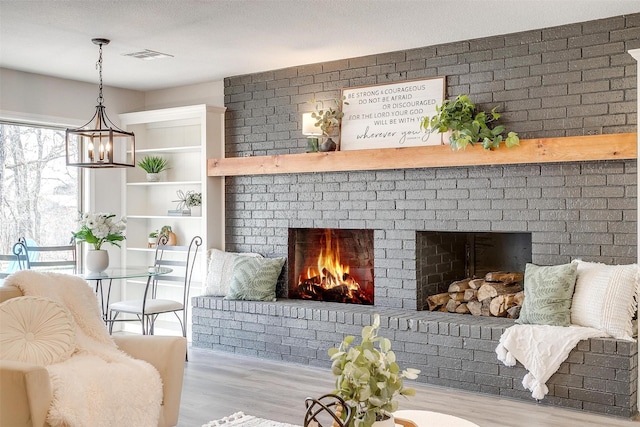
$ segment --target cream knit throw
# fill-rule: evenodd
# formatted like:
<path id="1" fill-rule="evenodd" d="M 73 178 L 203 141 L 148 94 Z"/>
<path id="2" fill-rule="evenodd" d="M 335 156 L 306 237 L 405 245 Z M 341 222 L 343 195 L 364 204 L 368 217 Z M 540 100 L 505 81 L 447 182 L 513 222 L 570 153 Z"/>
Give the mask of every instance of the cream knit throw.
<path id="1" fill-rule="evenodd" d="M 497 358 L 507 366 L 514 366 L 518 360 L 529 372 L 525 376 L 522 383 L 524 387 L 532 392 L 532 397 L 538 400 L 543 399 L 548 392 L 546 382 L 559 368 L 562 363 L 579 341 L 595 337 L 607 336 L 607 334 L 596 329 L 572 325 L 568 327 L 562 326 L 536 325 L 525 324 L 527 325 L 514 325 L 505 330 L 496 349 Z"/>
<path id="2" fill-rule="evenodd" d="M 12 285 L 21 289 L 24 295 L 48 297 L 64 305 L 71 313 L 76 325 L 76 350 L 67 361 L 46 366 L 50 375 L 53 393 L 53 401 L 46 420 L 52 426 L 77 427 L 106 427 L 119 426 L 156 427 L 158 423 L 162 397 L 162 384 L 158 371 L 146 362 L 132 358 L 118 349 L 108 333 L 102 320 L 97 299 L 88 283 L 80 278 L 64 274 L 29 271 L 20 271 L 6 279 L 5 285 Z"/>

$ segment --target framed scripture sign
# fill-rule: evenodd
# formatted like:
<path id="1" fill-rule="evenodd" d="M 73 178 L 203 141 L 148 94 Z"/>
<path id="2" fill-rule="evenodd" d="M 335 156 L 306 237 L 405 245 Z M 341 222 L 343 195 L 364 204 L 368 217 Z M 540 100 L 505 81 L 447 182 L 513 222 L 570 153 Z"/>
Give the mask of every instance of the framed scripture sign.
<path id="1" fill-rule="evenodd" d="M 445 77 L 432 78 L 362 87 L 348 88 L 342 90 L 343 100 L 342 110 L 344 114 L 341 126 L 341 150 L 351 150 L 432 145 L 440 145 L 442 141 L 442 133 L 424 131 L 420 125 L 425 117 L 430 117 L 436 114 L 435 106 L 443 103 L 445 91 Z"/>

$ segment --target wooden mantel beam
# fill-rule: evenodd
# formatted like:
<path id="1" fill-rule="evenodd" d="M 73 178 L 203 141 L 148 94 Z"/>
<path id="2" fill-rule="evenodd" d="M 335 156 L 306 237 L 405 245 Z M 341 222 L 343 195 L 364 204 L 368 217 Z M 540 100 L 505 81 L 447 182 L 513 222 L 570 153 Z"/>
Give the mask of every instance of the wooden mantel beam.
<path id="1" fill-rule="evenodd" d="M 633 159 L 637 159 L 637 133 L 632 133 L 520 140 L 520 146 L 509 149 L 503 146 L 494 151 L 484 150 L 478 145 L 462 150 L 453 152 L 448 145 L 313 153 L 287 154 L 266 156 L 208 159 L 208 176 L 233 176 L 344 171 L 451 167 L 481 165 L 527 164 L 587 161 Z"/>

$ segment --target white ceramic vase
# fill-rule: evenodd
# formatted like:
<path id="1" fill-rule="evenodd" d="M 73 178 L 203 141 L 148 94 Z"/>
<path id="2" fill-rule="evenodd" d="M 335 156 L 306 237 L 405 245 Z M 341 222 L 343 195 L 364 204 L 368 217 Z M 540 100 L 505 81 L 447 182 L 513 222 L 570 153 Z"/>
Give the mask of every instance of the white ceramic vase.
<path id="1" fill-rule="evenodd" d="M 150 182 L 156 182 L 160 181 L 160 174 L 158 173 L 147 173 L 146 176 L 147 181 Z"/>
<path id="2" fill-rule="evenodd" d="M 86 267 L 89 272 L 96 273 L 100 273 L 107 269 L 109 264 L 109 258 L 107 250 L 97 250 L 91 249 L 87 251 L 86 262 Z"/>
<path id="3" fill-rule="evenodd" d="M 372 427 L 395 427 L 395 421 L 393 416 L 390 416 L 390 417 L 384 420 L 380 421 L 375 421 L 372 425 Z"/>
<path id="4" fill-rule="evenodd" d="M 193 206 L 189 208 L 191 212 L 191 216 L 201 216 L 202 214 L 202 206 Z"/>

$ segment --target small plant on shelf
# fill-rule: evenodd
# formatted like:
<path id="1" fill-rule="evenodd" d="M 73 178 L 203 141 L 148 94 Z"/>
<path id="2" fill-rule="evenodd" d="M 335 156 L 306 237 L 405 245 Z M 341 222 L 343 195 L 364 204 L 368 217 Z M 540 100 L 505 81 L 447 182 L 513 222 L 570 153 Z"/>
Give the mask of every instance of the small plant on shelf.
<path id="1" fill-rule="evenodd" d="M 150 181 L 158 181 L 158 174 L 163 171 L 169 169 L 168 161 L 160 156 L 145 156 L 142 160 L 137 163 L 139 167 L 143 169 L 147 174 L 147 179 Z"/>
<path id="2" fill-rule="evenodd" d="M 478 111 L 475 105 L 467 95 L 460 95 L 454 100 L 445 100 L 442 105 L 436 106 L 437 114 L 432 117 L 425 117 L 421 125 L 421 129 L 443 133 L 451 131 L 449 142 L 453 150 L 463 149 L 476 143 L 482 143 L 483 148 L 490 150 L 498 147 L 503 140 L 507 148 L 519 145 L 519 138 L 515 132 L 508 132 L 505 137 L 505 127 L 501 125 L 495 126 L 491 124 L 501 117 L 494 107 L 490 112 Z"/>
<path id="3" fill-rule="evenodd" d="M 148 240 L 147 247 L 150 248 L 151 248 L 156 245 L 157 240 L 159 235 L 158 230 L 157 230 L 150 232 L 148 235 Z"/>
<path id="4" fill-rule="evenodd" d="M 202 193 L 197 192 L 189 190 L 185 192 L 181 190 L 176 190 L 177 200 L 172 201 L 177 203 L 176 210 L 180 210 L 184 209 L 202 205 Z"/>
<path id="5" fill-rule="evenodd" d="M 202 193 L 199 192 L 189 191 L 184 195 L 186 196 L 185 203 L 186 207 L 190 208 L 193 207 L 201 206 L 202 204 Z"/>
<path id="6" fill-rule="evenodd" d="M 175 246 L 177 243 L 177 238 L 176 234 L 172 231 L 172 227 L 170 226 L 165 225 L 160 229 L 159 236 L 161 240 L 166 240 L 166 245 L 171 246 Z"/>

